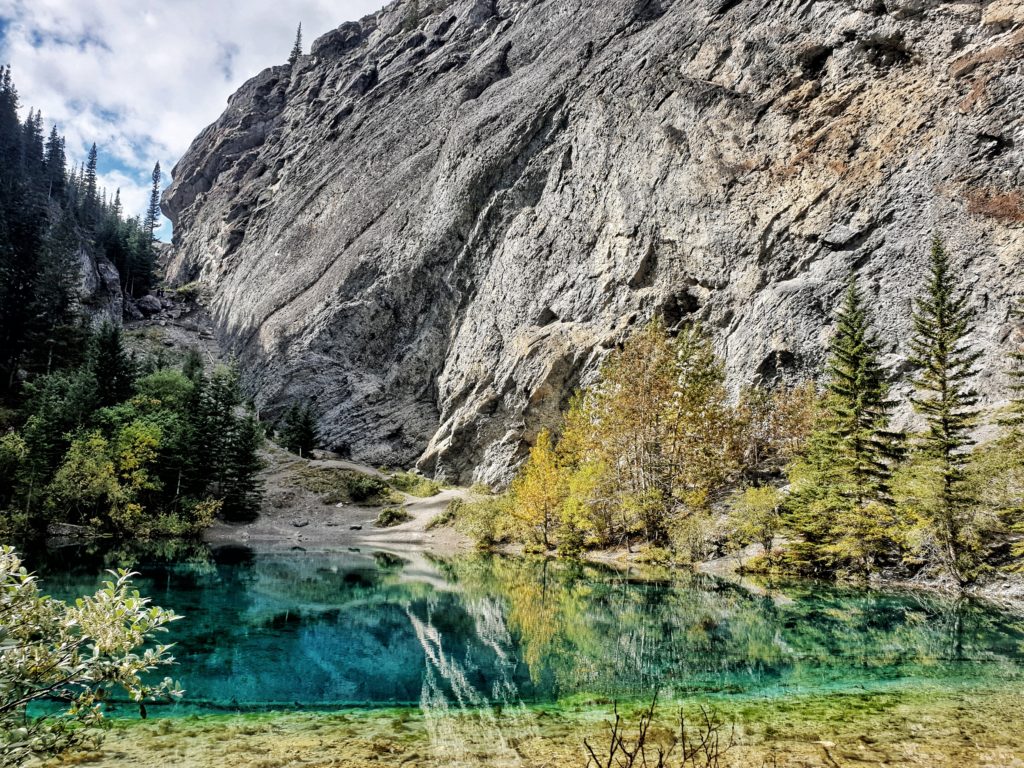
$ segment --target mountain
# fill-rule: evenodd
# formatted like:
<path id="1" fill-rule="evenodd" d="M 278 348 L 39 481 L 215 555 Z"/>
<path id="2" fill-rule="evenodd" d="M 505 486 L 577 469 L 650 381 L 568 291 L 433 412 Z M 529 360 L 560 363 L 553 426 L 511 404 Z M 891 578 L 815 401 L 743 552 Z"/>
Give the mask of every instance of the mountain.
<path id="1" fill-rule="evenodd" d="M 922 287 L 932 233 L 944 236 L 979 312 L 980 384 L 990 404 L 1006 396 L 1002 368 L 1012 341 L 1011 306 L 1024 290 L 1024 5 L 1017 0 L 970 3 L 923 0 L 440 0 L 405 0 L 322 36 L 295 65 L 269 68 L 239 88 L 222 116 L 199 136 L 177 166 L 162 205 L 176 227 L 171 277 L 207 284 L 220 340 L 239 357 L 253 398 L 271 415 L 300 400 L 316 404 L 323 443 L 375 464 L 409 464 L 463 479 L 500 481 L 606 352 L 656 313 L 672 324 L 697 319 L 713 332 L 733 385 L 814 375 L 822 362 L 836 304 L 852 269 L 864 285 L 893 370 L 904 367 L 912 298 Z"/>

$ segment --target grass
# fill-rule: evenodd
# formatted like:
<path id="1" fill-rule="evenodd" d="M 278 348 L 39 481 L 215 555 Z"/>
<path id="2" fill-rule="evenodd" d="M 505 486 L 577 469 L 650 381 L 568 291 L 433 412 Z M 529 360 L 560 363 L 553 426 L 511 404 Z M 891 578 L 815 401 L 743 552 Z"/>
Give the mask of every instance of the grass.
<path id="1" fill-rule="evenodd" d="M 114 720 L 102 752 L 72 757 L 48 765 L 91 765 L 97 768 L 132 768 L 156 765 L 187 765 L 196 768 L 260 768 L 298 764 L 358 767 L 412 765 L 422 768 L 449 768 L 454 765 L 494 768 L 511 764 L 582 766 L 587 762 L 583 742 L 606 743 L 613 718 L 613 701 L 601 695 L 580 693 L 556 703 L 511 708 L 453 711 L 444 715 L 445 739 L 437 743 L 431 736 L 437 720 L 416 707 L 299 714 L 265 713 L 180 718 L 167 725 L 161 720 Z M 762 768 L 766 765 L 901 765 L 919 768 L 961 768 L 986 765 L 1016 765 L 1024 745 L 1017 689 L 942 690 L 928 687 L 895 691 L 809 695 L 792 694 L 772 699 L 727 696 L 663 701 L 651 729 L 652 738 L 669 738 L 677 732 L 680 707 L 690 716 L 703 704 L 737 726 L 738 745 L 722 763 L 737 768 Z M 640 701 L 619 702 L 619 710 L 628 723 L 634 723 L 647 705 Z M 514 740 L 516 752 L 502 746 L 502 739 Z M 830 750 L 831 763 L 824 757 L 823 748 Z"/>
<path id="2" fill-rule="evenodd" d="M 391 486 L 395 489 L 416 497 L 427 498 L 434 496 L 441 492 L 443 486 L 436 481 L 411 472 L 396 472 L 389 478 Z"/>
<path id="3" fill-rule="evenodd" d="M 438 528 L 451 526 L 455 523 L 465 506 L 465 502 L 459 498 L 455 498 L 446 507 L 444 512 L 430 520 L 427 526 L 427 530 L 432 530 Z"/>
<path id="4" fill-rule="evenodd" d="M 349 470 L 321 467 L 314 467 L 307 464 L 296 471 L 295 484 L 307 490 L 320 495 L 325 504 L 352 503 L 372 506 L 377 504 L 386 503 L 392 500 L 391 489 L 383 479 Z"/>
<path id="5" fill-rule="evenodd" d="M 397 526 L 409 521 L 413 518 L 405 509 L 398 507 L 389 507 L 382 510 L 375 521 L 376 526 L 382 528 L 387 528 Z"/>

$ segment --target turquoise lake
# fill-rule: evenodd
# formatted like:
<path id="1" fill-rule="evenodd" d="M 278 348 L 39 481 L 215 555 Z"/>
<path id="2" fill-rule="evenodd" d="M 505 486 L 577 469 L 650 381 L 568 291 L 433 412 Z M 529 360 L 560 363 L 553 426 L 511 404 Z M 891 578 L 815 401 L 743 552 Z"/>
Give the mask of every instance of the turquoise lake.
<path id="1" fill-rule="evenodd" d="M 647 578 L 594 566 L 542 560 L 473 556 L 441 561 L 424 555 L 350 551 L 259 553 L 243 548 L 164 544 L 145 551 L 106 551 L 99 547 L 62 549 L 26 558 L 49 593 L 66 599 L 95 589 L 105 568 L 132 567 L 142 593 L 185 617 L 169 633 L 179 664 L 171 672 L 187 691 L 182 703 L 150 708 L 151 714 L 391 707 L 460 708 L 650 697 L 768 697 L 849 690 L 1024 686 L 1024 618 L 973 600 L 957 600 L 922 593 L 873 591 L 804 584 L 754 590 L 710 577 Z M 114 707 L 130 717 L 133 707 Z"/>

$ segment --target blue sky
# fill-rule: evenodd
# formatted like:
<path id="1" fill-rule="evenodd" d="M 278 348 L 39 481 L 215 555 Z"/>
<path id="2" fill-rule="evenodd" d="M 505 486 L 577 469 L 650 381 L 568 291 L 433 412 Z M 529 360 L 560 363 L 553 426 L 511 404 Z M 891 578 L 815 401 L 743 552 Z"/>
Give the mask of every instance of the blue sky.
<path id="1" fill-rule="evenodd" d="M 21 0 L 0 0 L 0 62 L 11 64 L 25 116 L 29 108 L 41 109 L 47 126 L 55 122 L 66 138 L 71 161 L 82 161 L 93 141 L 98 145 L 100 178 L 111 194 L 118 186 L 127 212 L 140 214 L 145 210 L 153 165 L 159 159 L 167 185 L 171 168 L 197 134 L 220 115 L 230 94 L 244 81 L 266 67 L 286 61 L 298 24 L 302 22 L 306 52 L 314 38 L 348 20 L 357 19 L 383 6 L 382 0 Z M 171 226 L 166 222 L 159 236 L 169 238 Z"/>

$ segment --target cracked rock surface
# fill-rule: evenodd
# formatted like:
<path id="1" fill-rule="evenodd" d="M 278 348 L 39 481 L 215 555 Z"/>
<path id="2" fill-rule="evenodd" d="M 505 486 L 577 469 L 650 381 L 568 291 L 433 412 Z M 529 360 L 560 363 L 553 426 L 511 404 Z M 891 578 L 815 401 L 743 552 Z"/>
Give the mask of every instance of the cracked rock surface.
<path id="1" fill-rule="evenodd" d="M 245 384 L 266 413 L 300 400 L 314 401 L 323 444 L 372 464 L 418 465 L 453 479 L 501 482 L 604 354 L 649 317 L 662 313 L 671 325 L 698 319 L 713 333 L 732 385 L 804 377 L 821 365 L 836 304 L 852 269 L 865 287 L 892 370 L 904 367 L 911 298 L 922 286 L 932 233 L 944 235 L 979 315 L 973 343 L 983 350 L 978 384 L 990 405 L 1006 398 L 1005 356 L 1019 339 L 1010 310 L 1024 290 L 1024 3 L 917 0 L 469 0 L 403 1 L 323 35 L 295 65 L 270 68 L 246 83 L 179 162 L 163 204 L 176 227 L 171 276 L 207 283 L 218 337 L 242 362 Z"/>

